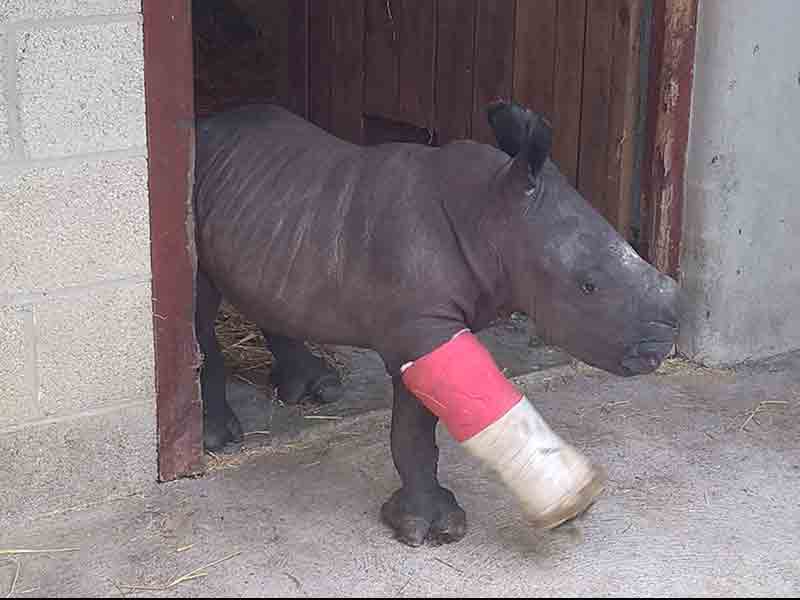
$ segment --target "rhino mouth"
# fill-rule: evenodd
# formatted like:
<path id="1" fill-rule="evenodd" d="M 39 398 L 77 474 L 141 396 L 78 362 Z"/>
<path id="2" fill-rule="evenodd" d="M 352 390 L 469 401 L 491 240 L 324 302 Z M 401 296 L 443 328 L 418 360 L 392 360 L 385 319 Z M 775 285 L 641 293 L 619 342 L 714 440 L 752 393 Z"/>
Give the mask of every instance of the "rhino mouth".
<path id="1" fill-rule="evenodd" d="M 658 368 L 673 348 L 677 327 L 671 324 L 659 321 L 648 323 L 649 337 L 637 343 L 627 350 L 621 362 L 622 371 L 627 375 L 635 375 L 651 373 Z"/>

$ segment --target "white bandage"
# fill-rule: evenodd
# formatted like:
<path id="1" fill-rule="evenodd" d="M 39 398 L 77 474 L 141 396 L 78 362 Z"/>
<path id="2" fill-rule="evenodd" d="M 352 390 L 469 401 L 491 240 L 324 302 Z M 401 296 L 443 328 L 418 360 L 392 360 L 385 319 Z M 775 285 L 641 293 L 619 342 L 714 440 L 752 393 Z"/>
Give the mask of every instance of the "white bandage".
<path id="1" fill-rule="evenodd" d="M 535 525 L 544 528 L 553 528 L 583 512 L 601 491 L 604 483 L 604 474 L 590 463 L 583 455 L 554 433 L 524 395 L 517 404 L 496 421 L 475 435 L 461 443 L 464 448 L 494 470 L 520 501 L 524 510 Z"/>

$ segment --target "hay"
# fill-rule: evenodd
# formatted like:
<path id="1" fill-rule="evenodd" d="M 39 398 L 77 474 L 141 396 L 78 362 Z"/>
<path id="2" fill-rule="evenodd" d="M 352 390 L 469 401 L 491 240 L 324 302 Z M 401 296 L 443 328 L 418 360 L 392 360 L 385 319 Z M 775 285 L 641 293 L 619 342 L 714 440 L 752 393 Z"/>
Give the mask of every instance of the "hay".
<path id="1" fill-rule="evenodd" d="M 238 468 L 247 462 L 252 458 L 275 454 L 286 454 L 296 449 L 291 447 L 288 443 L 285 447 L 279 447 L 271 445 L 248 447 L 244 447 L 235 453 L 219 455 L 209 451 L 206 451 L 209 457 L 206 461 L 206 471 L 210 473 L 221 470 Z"/>
<path id="2" fill-rule="evenodd" d="M 216 333 L 224 359 L 226 368 L 232 376 L 251 385 L 268 396 L 272 396 L 272 389 L 269 381 L 269 377 L 273 364 L 273 357 L 267 348 L 264 337 L 257 325 L 246 318 L 233 307 L 225 302 L 219 312 L 216 322 Z"/>
<path id="3" fill-rule="evenodd" d="M 269 430 L 256 430 L 252 431 L 244 432 L 243 435 L 245 437 L 259 435 L 271 435 L 271 431 Z"/>
<path id="4" fill-rule="evenodd" d="M 694 374 L 699 375 L 707 375 L 720 377 L 731 376 L 735 376 L 735 371 L 733 368 L 717 367 L 710 367 L 695 363 L 679 356 L 674 356 L 665 360 L 655 372 L 656 376 L 690 375 Z"/>
<path id="5" fill-rule="evenodd" d="M 327 415 L 305 415 L 303 419 L 316 420 L 340 420 L 344 417 L 339 416 Z"/>
<path id="6" fill-rule="evenodd" d="M 284 574 L 293 582 L 296 587 L 299 592 L 303 587 L 301 581 L 296 577 L 287 571 L 284 571 Z"/>
<path id="7" fill-rule="evenodd" d="M 60 548 L 56 549 L 22 549 L 0 550 L 0 557 L 5 556 L 25 555 L 36 554 L 48 554 L 70 552 L 75 552 L 81 550 L 78 548 Z"/>
<path id="8" fill-rule="evenodd" d="M 774 405 L 779 405 L 784 406 L 788 405 L 788 401 L 778 400 L 765 400 L 758 403 L 749 414 L 748 416 L 740 426 L 738 431 L 743 431 L 748 424 L 755 419 L 756 415 L 761 412 L 769 406 Z"/>
<path id="9" fill-rule="evenodd" d="M 222 558 L 209 564 L 204 565 L 176 578 L 167 584 L 158 586 L 132 585 L 117 583 L 114 586 L 134 591 L 166 591 L 185 582 L 209 576 L 205 570 L 243 554 L 240 550 Z"/>
<path id="10" fill-rule="evenodd" d="M 12 562 L 15 566 L 15 573 L 11 585 L 9 592 L 4 596 L 7 598 L 11 598 L 14 594 L 16 590 L 16 586 L 19 578 L 21 568 L 21 564 L 17 559 L 13 558 L 8 558 L 7 561 Z"/>
<path id="11" fill-rule="evenodd" d="M 448 567 L 457 573 L 461 575 L 465 575 L 466 574 L 463 570 L 444 560 L 439 557 L 434 557 L 434 560 Z"/>
<path id="12" fill-rule="evenodd" d="M 269 397 L 274 395 L 270 377 L 274 363 L 274 357 L 267 347 L 265 339 L 259 327 L 240 313 L 236 308 L 227 303 L 223 303 L 218 314 L 216 322 L 216 333 L 228 372 L 235 378 L 254 387 Z M 318 357 L 335 370 L 343 381 L 349 373 L 345 362 L 333 352 L 320 345 L 307 342 L 305 344 L 310 353 Z"/>
<path id="13" fill-rule="evenodd" d="M 622 406 L 626 406 L 631 404 L 631 400 L 621 400 L 619 401 L 609 401 L 605 402 L 598 407 L 597 407 L 603 415 L 607 415 L 612 412 L 614 408 Z"/>

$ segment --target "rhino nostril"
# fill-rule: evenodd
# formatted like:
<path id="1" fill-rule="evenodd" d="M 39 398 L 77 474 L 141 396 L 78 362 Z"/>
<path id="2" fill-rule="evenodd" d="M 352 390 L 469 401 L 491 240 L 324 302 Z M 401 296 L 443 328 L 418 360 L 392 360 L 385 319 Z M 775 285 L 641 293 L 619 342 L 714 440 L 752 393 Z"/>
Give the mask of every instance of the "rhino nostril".
<path id="1" fill-rule="evenodd" d="M 621 364 L 627 373 L 632 374 L 639 374 L 652 372 L 657 369 L 666 357 L 671 346 L 663 343 L 644 342 L 630 349 L 622 360 Z"/>

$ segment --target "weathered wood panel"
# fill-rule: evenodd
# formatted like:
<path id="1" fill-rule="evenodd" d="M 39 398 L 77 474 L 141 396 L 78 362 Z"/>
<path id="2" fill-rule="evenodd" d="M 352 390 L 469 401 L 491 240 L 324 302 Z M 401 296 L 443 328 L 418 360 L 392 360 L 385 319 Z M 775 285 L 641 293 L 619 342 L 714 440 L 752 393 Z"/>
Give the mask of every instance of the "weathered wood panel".
<path id="1" fill-rule="evenodd" d="M 514 18 L 515 0 L 477 0 L 477 21 L 475 41 L 475 49 L 472 138 L 481 142 L 495 144 L 495 139 L 487 120 L 486 109 L 488 103 L 498 98 L 510 99 L 512 95 L 514 45 Z"/>

